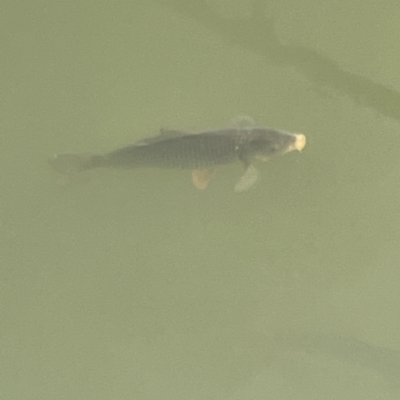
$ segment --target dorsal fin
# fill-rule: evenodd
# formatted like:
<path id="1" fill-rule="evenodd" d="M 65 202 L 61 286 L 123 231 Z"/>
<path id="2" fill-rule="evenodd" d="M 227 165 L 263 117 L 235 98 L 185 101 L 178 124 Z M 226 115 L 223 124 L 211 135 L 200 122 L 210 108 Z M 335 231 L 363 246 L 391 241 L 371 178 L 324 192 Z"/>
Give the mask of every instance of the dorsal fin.
<path id="1" fill-rule="evenodd" d="M 168 139 L 181 137 L 188 134 L 187 132 L 178 130 L 168 129 L 163 129 L 163 127 L 160 131 L 159 135 L 142 139 L 136 142 L 135 145 L 146 145 L 151 144 L 162 141 Z"/>
<path id="2" fill-rule="evenodd" d="M 161 128 L 159 137 L 166 138 L 171 138 L 180 137 L 188 134 L 189 133 L 181 130 L 169 129 Z"/>

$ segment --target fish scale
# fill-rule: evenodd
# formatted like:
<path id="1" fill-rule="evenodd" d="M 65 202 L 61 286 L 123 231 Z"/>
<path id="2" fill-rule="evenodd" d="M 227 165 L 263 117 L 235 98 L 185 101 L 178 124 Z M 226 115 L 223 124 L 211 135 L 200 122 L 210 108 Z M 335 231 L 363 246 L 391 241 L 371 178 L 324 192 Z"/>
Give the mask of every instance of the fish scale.
<path id="1" fill-rule="evenodd" d="M 167 138 L 155 143 L 139 145 L 134 144 L 126 148 L 121 149 L 108 153 L 106 163 L 111 166 L 130 167 L 140 167 L 153 166 L 169 168 L 176 168 L 189 169 L 205 167 L 220 164 L 225 164 L 233 161 L 237 156 L 235 151 L 236 145 L 236 135 L 232 135 L 226 134 L 222 136 L 218 136 L 212 133 L 204 133 L 202 134 L 188 134 L 179 138 Z"/>

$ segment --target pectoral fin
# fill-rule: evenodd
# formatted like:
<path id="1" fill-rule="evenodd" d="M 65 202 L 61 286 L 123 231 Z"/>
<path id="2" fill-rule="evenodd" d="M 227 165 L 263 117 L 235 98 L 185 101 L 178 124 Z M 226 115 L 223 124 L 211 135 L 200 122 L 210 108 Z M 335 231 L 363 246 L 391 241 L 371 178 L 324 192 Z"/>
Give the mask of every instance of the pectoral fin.
<path id="1" fill-rule="evenodd" d="M 239 180 L 235 186 L 235 192 L 242 192 L 246 191 L 252 187 L 256 182 L 259 178 L 259 171 L 253 165 L 249 165 L 242 176 Z"/>
<path id="2" fill-rule="evenodd" d="M 210 169 L 198 169 L 192 171 L 192 182 L 195 187 L 200 190 L 203 190 L 207 188 L 209 184 L 212 172 Z"/>

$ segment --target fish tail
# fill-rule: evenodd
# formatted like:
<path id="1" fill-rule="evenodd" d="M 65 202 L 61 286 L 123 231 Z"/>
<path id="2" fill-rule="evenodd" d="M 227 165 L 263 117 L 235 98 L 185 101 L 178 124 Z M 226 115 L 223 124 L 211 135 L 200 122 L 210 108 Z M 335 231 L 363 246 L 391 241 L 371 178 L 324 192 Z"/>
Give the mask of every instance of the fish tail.
<path id="1" fill-rule="evenodd" d="M 87 170 L 104 166 L 106 166 L 106 160 L 103 155 L 89 154 L 70 154 L 67 153 L 63 154 L 58 154 L 49 160 L 50 165 L 58 172 L 64 175 L 71 175 Z"/>

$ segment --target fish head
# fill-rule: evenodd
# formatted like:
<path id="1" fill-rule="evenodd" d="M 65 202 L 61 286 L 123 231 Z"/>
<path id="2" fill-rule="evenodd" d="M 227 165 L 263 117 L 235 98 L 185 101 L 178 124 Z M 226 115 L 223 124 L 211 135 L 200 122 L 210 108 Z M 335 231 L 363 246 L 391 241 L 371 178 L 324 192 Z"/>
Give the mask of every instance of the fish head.
<path id="1" fill-rule="evenodd" d="M 253 157 L 262 161 L 266 161 L 271 158 L 295 150 L 301 151 L 305 147 L 306 141 L 305 135 L 301 133 L 290 133 L 272 129 L 261 128 L 259 129 L 255 128 L 249 136 L 248 149 Z"/>

